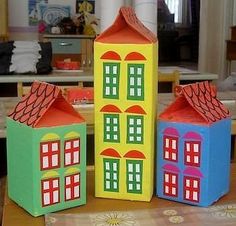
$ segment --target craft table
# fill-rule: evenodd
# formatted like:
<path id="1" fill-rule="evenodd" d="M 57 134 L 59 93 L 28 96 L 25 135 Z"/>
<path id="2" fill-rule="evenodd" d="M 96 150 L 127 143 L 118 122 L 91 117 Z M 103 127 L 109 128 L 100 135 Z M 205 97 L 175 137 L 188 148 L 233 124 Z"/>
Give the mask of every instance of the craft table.
<path id="1" fill-rule="evenodd" d="M 158 198 L 154 196 L 150 202 L 143 202 L 119 200 L 98 198 L 94 198 L 94 170 L 90 167 L 87 172 L 87 180 L 88 184 L 87 189 L 87 204 L 83 206 L 73 208 L 61 211 L 59 212 L 66 214 L 87 213 L 91 213 L 105 211 L 110 211 L 143 210 L 158 208 L 186 207 L 187 205 Z M 15 225 L 20 226 L 44 226 L 44 216 L 34 218 L 23 209 L 9 199 L 6 191 L 5 196 L 3 211 L 3 215 L 2 226 L 11 226 Z M 217 205 L 228 204 L 236 203 L 236 163 L 231 163 L 231 175 L 230 192 L 219 200 L 218 199 Z"/>

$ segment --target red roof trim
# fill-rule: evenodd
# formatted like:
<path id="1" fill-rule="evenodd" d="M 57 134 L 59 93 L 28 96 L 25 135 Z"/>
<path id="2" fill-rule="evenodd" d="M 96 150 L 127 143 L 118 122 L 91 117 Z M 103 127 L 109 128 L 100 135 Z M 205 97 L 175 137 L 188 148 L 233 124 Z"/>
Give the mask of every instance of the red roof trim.
<path id="1" fill-rule="evenodd" d="M 147 114 L 145 111 L 141 106 L 137 105 L 134 105 L 130 107 L 125 110 L 126 113 L 133 113 L 145 115 Z"/>
<path id="2" fill-rule="evenodd" d="M 141 54 L 137 52 L 132 52 L 128 54 L 125 58 L 126 61 L 133 60 L 146 60 L 146 58 Z"/>
<path id="3" fill-rule="evenodd" d="M 112 157 L 121 158 L 120 154 L 114 149 L 112 148 L 108 148 L 104 150 L 99 154 L 101 155 L 108 156 Z"/>
<path id="4" fill-rule="evenodd" d="M 135 158 L 142 159 L 146 159 L 145 155 L 141 152 L 137 150 L 131 150 L 127 152 L 124 156 L 124 157 L 129 158 Z"/>
<path id="5" fill-rule="evenodd" d="M 101 58 L 101 59 L 116 60 L 121 60 L 121 59 L 120 55 L 113 51 L 108 51 L 102 55 Z"/>
<path id="6" fill-rule="evenodd" d="M 105 106 L 101 108 L 100 112 L 112 112 L 121 113 L 121 111 L 117 106 L 109 104 L 110 105 L 105 105 Z"/>

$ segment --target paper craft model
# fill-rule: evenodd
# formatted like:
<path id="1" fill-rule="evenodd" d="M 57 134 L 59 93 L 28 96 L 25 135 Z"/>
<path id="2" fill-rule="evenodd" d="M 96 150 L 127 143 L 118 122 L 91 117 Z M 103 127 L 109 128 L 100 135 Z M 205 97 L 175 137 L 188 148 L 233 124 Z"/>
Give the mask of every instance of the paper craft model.
<path id="1" fill-rule="evenodd" d="M 154 135 L 156 104 L 157 82 L 157 40 L 154 34 L 149 31 L 137 18 L 132 8 L 128 7 L 122 7 L 113 25 L 96 38 L 95 43 L 95 94 L 95 183 L 95 196 L 100 197 L 134 200 L 150 201 L 153 193 L 154 155 Z"/>
<path id="2" fill-rule="evenodd" d="M 160 114 L 157 131 L 158 135 L 157 146 L 157 194 L 159 197 L 186 203 L 193 205 L 206 206 L 210 205 L 229 191 L 230 173 L 230 150 L 231 128 L 231 121 L 229 112 L 217 98 L 214 88 L 207 82 L 185 85 L 180 91 L 180 93 L 176 100 Z"/>
<path id="3" fill-rule="evenodd" d="M 34 82 L 29 93 L 17 104 L 15 108 L 9 115 L 7 119 L 7 143 L 8 165 L 8 191 L 9 197 L 22 207 L 28 211 L 31 215 L 36 216 L 63 209 L 81 205 L 86 203 L 86 125 L 84 120 L 63 97 L 60 89 L 56 86 L 45 83 L 38 82 Z"/>

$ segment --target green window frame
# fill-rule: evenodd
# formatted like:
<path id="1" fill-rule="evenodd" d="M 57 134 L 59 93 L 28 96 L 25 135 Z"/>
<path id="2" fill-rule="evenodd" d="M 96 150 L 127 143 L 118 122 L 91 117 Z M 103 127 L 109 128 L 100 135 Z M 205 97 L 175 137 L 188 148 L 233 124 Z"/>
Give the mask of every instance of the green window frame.
<path id="1" fill-rule="evenodd" d="M 127 117 L 127 143 L 130 143 L 143 144 L 144 128 L 143 129 L 144 124 L 143 120 L 144 122 L 143 116 L 129 115 Z"/>
<path id="2" fill-rule="evenodd" d="M 127 99 L 130 100 L 144 100 L 144 64 L 128 64 L 128 80 L 127 95 Z"/>
<path id="3" fill-rule="evenodd" d="M 120 142 L 120 127 L 119 118 L 119 114 L 104 114 L 104 141 L 107 142 Z"/>
<path id="4" fill-rule="evenodd" d="M 141 194 L 142 192 L 142 184 L 143 166 L 143 160 L 128 160 L 126 161 L 127 173 L 127 177 L 126 181 L 127 185 L 127 192 L 130 193 L 134 193 Z"/>
<path id="5" fill-rule="evenodd" d="M 118 99 L 119 97 L 119 86 L 120 68 L 120 63 L 103 63 L 103 88 L 104 86 L 103 93 L 103 98 Z"/>
<path id="6" fill-rule="evenodd" d="M 103 160 L 104 166 L 104 191 L 119 192 L 119 163 L 120 163 L 119 159 L 114 159 L 104 158 L 104 162 Z"/>

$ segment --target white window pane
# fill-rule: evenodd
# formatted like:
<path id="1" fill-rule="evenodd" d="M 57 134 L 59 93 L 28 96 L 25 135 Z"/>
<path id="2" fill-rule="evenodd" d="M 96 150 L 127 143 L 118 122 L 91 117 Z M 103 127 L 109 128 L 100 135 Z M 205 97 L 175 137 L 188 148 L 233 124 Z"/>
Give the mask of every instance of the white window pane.
<path id="1" fill-rule="evenodd" d="M 140 142 L 141 140 L 141 136 L 137 136 L 136 140 Z"/>
<path id="2" fill-rule="evenodd" d="M 114 126 L 113 129 L 114 132 L 117 132 L 118 131 L 118 127 L 116 126 Z"/>
<path id="3" fill-rule="evenodd" d="M 113 66 L 113 74 L 117 74 L 117 66 Z"/>
<path id="4" fill-rule="evenodd" d="M 80 187 L 79 186 L 75 186 L 74 189 L 74 198 L 78 198 L 80 195 Z"/>
<path id="5" fill-rule="evenodd" d="M 113 123 L 115 124 L 119 123 L 118 122 L 117 118 L 113 118 Z"/>
<path id="6" fill-rule="evenodd" d="M 110 130 L 110 126 L 106 126 L 106 131 L 109 132 Z"/>
<path id="7" fill-rule="evenodd" d="M 44 205 L 46 205 L 50 204 L 50 196 L 49 192 L 43 194 Z"/>
<path id="8" fill-rule="evenodd" d="M 134 96 L 134 88 L 130 88 L 130 96 Z"/>
<path id="9" fill-rule="evenodd" d="M 131 77 L 130 80 L 130 85 L 133 86 L 134 84 L 134 77 Z"/>
<path id="10" fill-rule="evenodd" d="M 129 141 L 134 141 L 134 136 L 130 136 L 129 139 Z"/>
<path id="11" fill-rule="evenodd" d="M 53 188 L 58 188 L 59 186 L 58 180 L 56 179 L 57 180 L 53 180 Z"/>
<path id="12" fill-rule="evenodd" d="M 193 200 L 197 201 L 198 199 L 198 193 L 197 192 L 193 192 Z"/>
<path id="13" fill-rule="evenodd" d="M 117 173 L 113 173 L 113 179 L 116 180 L 117 180 Z"/>
<path id="14" fill-rule="evenodd" d="M 58 165 L 58 155 L 56 154 L 54 155 L 52 155 L 52 165 L 53 167 Z"/>
<path id="15" fill-rule="evenodd" d="M 136 172 L 139 173 L 140 171 L 140 165 L 138 164 L 136 164 Z"/>
<path id="16" fill-rule="evenodd" d="M 188 142 L 186 145 L 186 151 L 189 152 L 190 150 L 190 144 Z"/>
<path id="17" fill-rule="evenodd" d="M 133 175 L 131 174 L 130 173 L 128 178 L 130 178 L 128 180 L 132 182 L 133 180 Z"/>
<path id="18" fill-rule="evenodd" d="M 191 156 L 187 155 L 187 162 L 190 162 L 190 157 Z"/>
<path id="19" fill-rule="evenodd" d="M 74 175 L 74 181 L 75 183 L 79 182 L 80 179 L 79 174 L 75 174 L 77 175 Z"/>
<path id="20" fill-rule="evenodd" d="M 113 185 L 114 189 L 117 189 L 117 182 L 113 182 Z"/>
<path id="21" fill-rule="evenodd" d="M 193 185 L 194 188 L 198 188 L 198 181 L 196 180 L 194 180 Z"/>
<path id="22" fill-rule="evenodd" d="M 172 194 L 175 195 L 176 195 L 176 188 L 172 188 Z"/>
<path id="23" fill-rule="evenodd" d="M 117 163 L 113 163 L 113 171 L 117 171 Z"/>
<path id="24" fill-rule="evenodd" d="M 130 67 L 130 74 L 134 74 L 134 67 Z"/>
<path id="25" fill-rule="evenodd" d="M 55 191 L 53 191 L 53 203 L 57 203 L 59 200 L 59 191 L 57 190 Z"/>
<path id="26" fill-rule="evenodd" d="M 142 132 L 140 127 L 138 127 L 137 130 L 137 134 L 141 134 L 141 132 Z"/>
<path id="27" fill-rule="evenodd" d="M 136 177 L 136 181 L 139 182 L 141 181 L 140 176 L 140 174 L 137 174 Z"/>
<path id="28" fill-rule="evenodd" d="M 70 153 L 66 153 L 65 158 L 65 163 L 66 165 L 71 164 L 71 154 Z"/>
<path id="29" fill-rule="evenodd" d="M 110 87 L 106 87 L 105 92 L 106 95 L 110 95 Z"/>
<path id="30" fill-rule="evenodd" d="M 79 140 L 75 140 L 73 143 L 74 148 L 79 147 Z"/>
<path id="31" fill-rule="evenodd" d="M 71 149 L 71 142 L 66 142 L 65 149 Z"/>
<path id="32" fill-rule="evenodd" d="M 117 78 L 114 77 L 113 80 L 113 84 L 116 84 L 117 82 Z"/>
<path id="33" fill-rule="evenodd" d="M 43 154 L 44 153 L 48 152 L 48 144 L 43 144 L 42 147 Z"/>
<path id="34" fill-rule="evenodd" d="M 198 156 L 194 156 L 194 163 L 198 164 L 199 162 L 199 157 Z"/>
<path id="35" fill-rule="evenodd" d="M 116 87 L 113 87 L 112 89 L 113 95 L 116 95 L 117 93 L 117 91 Z"/>
<path id="36" fill-rule="evenodd" d="M 113 134 L 113 139 L 116 140 L 118 140 L 118 136 L 115 134 L 114 136 Z"/>
<path id="37" fill-rule="evenodd" d="M 136 190 L 140 190 L 141 188 L 140 184 L 137 184 L 136 186 Z"/>
<path id="38" fill-rule="evenodd" d="M 142 124 L 142 120 L 141 119 L 137 119 L 137 125 L 141 125 Z"/>
<path id="39" fill-rule="evenodd" d="M 167 186 L 165 186 L 165 193 L 167 193 L 168 195 L 169 191 L 169 187 Z"/>
<path id="40" fill-rule="evenodd" d="M 132 118 L 129 119 L 129 124 L 132 125 L 134 125 L 134 119 Z"/>
<path id="41" fill-rule="evenodd" d="M 79 163 L 79 151 L 75 151 L 73 154 L 74 159 L 73 163 Z"/>
<path id="42" fill-rule="evenodd" d="M 128 188 L 129 186 L 129 190 L 133 190 L 133 184 L 129 184 Z"/>
<path id="43" fill-rule="evenodd" d="M 71 183 L 71 179 L 68 175 L 68 177 L 66 177 L 66 185 L 69 185 Z"/>
<path id="44" fill-rule="evenodd" d="M 108 172 L 106 172 L 106 177 L 105 175 L 106 179 L 110 179 L 110 173 Z"/>
<path id="45" fill-rule="evenodd" d="M 105 82 L 106 80 L 106 84 L 109 84 L 110 82 L 110 78 L 108 77 L 107 76 Z"/>
<path id="46" fill-rule="evenodd" d="M 49 189 L 49 182 L 48 181 L 44 181 L 43 184 L 43 190 L 45 190 Z"/>
<path id="47" fill-rule="evenodd" d="M 172 153 L 172 160 L 176 160 L 176 153 Z"/>
<path id="48" fill-rule="evenodd" d="M 169 148 L 169 139 L 167 137 L 165 140 L 165 147 L 168 148 Z"/>
<path id="49" fill-rule="evenodd" d="M 43 158 L 43 168 L 47 168 L 49 166 L 48 157 L 46 156 L 44 157 Z"/>
<path id="50" fill-rule="evenodd" d="M 139 78 L 137 80 L 137 85 L 140 86 L 142 85 L 142 80 L 143 79 Z"/>
<path id="51" fill-rule="evenodd" d="M 70 188 L 66 188 L 66 197 L 67 201 L 69 199 L 71 199 L 71 189 Z"/>
<path id="52" fill-rule="evenodd" d="M 58 151 L 58 143 L 53 143 L 52 146 L 52 151 Z"/>
<path id="53" fill-rule="evenodd" d="M 137 74 L 140 75 L 142 74 L 142 68 L 138 68 L 137 70 Z"/>
<path id="54" fill-rule="evenodd" d="M 176 140 L 172 140 L 172 149 L 176 149 Z"/>
<path id="55" fill-rule="evenodd" d="M 194 152 L 199 152 L 199 145 L 198 144 L 194 144 Z"/>
<path id="56" fill-rule="evenodd" d="M 133 172 L 133 165 L 132 164 L 128 164 L 128 172 Z"/>
<path id="57" fill-rule="evenodd" d="M 105 165 L 106 170 L 110 170 L 110 166 L 108 162 L 106 162 Z"/>
<path id="58" fill-rule="evenodd" d="M 165 182 L 167 182 L 168 184 L 169 180 L 169 174 L 165 174 Z"/>
<path id="59" fill-rule="evenodd" d="M 129 128 L 129 133 L 132 134 L 134 133 L 134 128 L 132 127 Z"/>
<path id="60" fill-rule="evenodd" d="M 110 140 L 110 134 L 106 134 L 106 139 L 109 140 Z"/>
<path id="61" fill-rule="evenodd" d="M 109 66 L 106 66 L 105 69 L 105 73 L 108 74 L 109 74 L 110 70 Z"/>
<path id="62" fill-rule="evenodd" d="M 167 151 L 165 151 L 165 158 L 168 159 L 169 159 L 169 152 Z"/>
<path id="63" fill-rule="evenodd" d="M 110 124 L 110 118 L 106 118 L 106 123 L 109 124 Z"/>
<path id="64" fill-rule="evenodd" d="M 190 180 L 187 179 L 186 182 L 186 186 L 189 187 L 190 187 Z"/>
<path id="65" fill-rule="evenodd" d="M 172 175 L 172 184 L 176 184 L 176 176 L 174 175 Z"/>
<path id="66" fill-rule="evenodd" d="M 141 88 L 138 88 L 137 91 L 137 96 L 142 96 Z"/>
<path id="67" fill-rule="evenodd" d="M 106 188 L 109 189 L 110 189 L 110 181 L 106 181 Z"/>
<path id="68" fill-rule="evenodd" d="M 189 199 L 190 195 L 189 189 L 188 191 L 187 189 L 185 198 L 188 199 Z"/>

